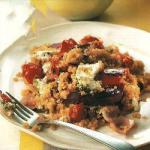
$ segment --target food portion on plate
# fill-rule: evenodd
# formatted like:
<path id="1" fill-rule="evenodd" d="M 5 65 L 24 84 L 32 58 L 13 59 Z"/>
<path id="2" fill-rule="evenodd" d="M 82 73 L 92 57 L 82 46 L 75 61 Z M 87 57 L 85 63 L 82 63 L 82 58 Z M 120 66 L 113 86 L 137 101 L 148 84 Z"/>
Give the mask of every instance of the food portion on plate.
<path id="1" fill-rule="evenodd" d="M 17 74 L 17 79 L 21 79 L 25 84 L 25 89 L 22 90 L 22 103 L 37 112 L 44 113 L 47 118 L 50 119 L 62 120 L 68 122 L 84 127 L 92 129 L 97 129 L 107 124 L 115 131 L 122 134 L 126 134 L 134 128 L 135 126 L 134 118 L 126 116 L 132 113 L 139 118 L 139 110 L 142 93 L 149 88 L 150 80 L 149 74 L 144 72 L 144 64 L 140 61 L 133 58 L 127 53 L 122 54 L 116 46 L 111 46 L 105 47 L 103 43 L 102 39 L 88 35 L 84 37 L 78 42 L 71 38 L 63 41 L 61 43 L 47 44 L 32 48 L 30 51 L 30 59 L 22 65 L 22 69 L 20 73 Z"/>

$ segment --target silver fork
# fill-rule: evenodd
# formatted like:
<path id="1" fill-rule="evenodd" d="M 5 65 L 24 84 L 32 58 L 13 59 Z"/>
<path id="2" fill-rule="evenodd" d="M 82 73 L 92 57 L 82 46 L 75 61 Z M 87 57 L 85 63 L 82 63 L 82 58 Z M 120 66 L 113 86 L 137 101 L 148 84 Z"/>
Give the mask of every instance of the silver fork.
<path id="1" fill-rule="evenodd" d="M 64 122 L 59 120 L 51 120 L 47 121 L 39 122 L 41 123 L 45 123 L 57 125 L 65 127 L 72 129 L 89 137 L 109 147 L 114 150 L 134 150 L 137 149 L 130 144 L 122 140 L 118 139 L 115 138 L 108 135 L 104 134 L 100 132 L 94 131 L 86 128 L 80 127 L 76 125 L 69 123 Z M 40 114 L 38 114 L 20 103 L 17 99 L 10 94 L 11 93 L 6 92 L 7 96 L 11 99 L 11 102 L 15 104 L 14 113 L 15 117 L 23 124 L 24 123 L 30 124 L 28 125 L 32 127 L 34 125 L 39 123 L 38 121 L 39 115 Z"/>

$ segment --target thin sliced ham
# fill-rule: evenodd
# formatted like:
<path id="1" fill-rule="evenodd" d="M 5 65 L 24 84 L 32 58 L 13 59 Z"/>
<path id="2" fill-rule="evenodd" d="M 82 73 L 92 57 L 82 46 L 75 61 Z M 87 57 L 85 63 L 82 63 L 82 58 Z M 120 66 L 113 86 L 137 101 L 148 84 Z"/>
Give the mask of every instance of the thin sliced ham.
<path id="1" fill-rule="evenodd" d="M 134 120 L 132 120 L 126 117 L 120 116 L 116 118 L 115 119 L 114 117 L 112 122 L 110 122 L 110 127 L 117 132 L 123 134 L 128 134 L 128 133 L 135 125 L 135 124 Z"/>
<path id="2" fill-rule="evenodd" d="M 100 112 L 102 115 L 105 121 L 109 122 L 113 122 L 112 121 L 113 118 L 117 118 L 119 116 L 119 112 L 120 112 L 118 107 L 116 106 L 107 106 L 103 107 L 100 111 Z"/>
<path id="3" fill-rule="evenodd" d="M 119 109 L 117 106 L 106 106 L 102 108 L 101 111 L 100 111 L 105 121 L 109 123 L 110 127 L 117 132 L 122 134 L 126 134 L 133 128 L 135 124 L 134 120 L 132 120 L 126 117 L 118 115 L 120 114 Z"/>

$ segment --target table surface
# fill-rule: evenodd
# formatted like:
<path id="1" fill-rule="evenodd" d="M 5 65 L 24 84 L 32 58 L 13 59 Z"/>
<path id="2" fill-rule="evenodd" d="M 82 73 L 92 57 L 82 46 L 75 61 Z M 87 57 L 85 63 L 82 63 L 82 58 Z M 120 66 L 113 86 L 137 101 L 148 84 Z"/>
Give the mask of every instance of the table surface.
<path id="1" fill-rule="evenodd" d="M 112 4 L 103 15 L 96 19 L 96 20 L 101 21 L 113 23 L 118 24 L 125 25 L 129 26 L 134 27 L 145 30 L 150 32 L 150 0 L 114 0 Z"/>

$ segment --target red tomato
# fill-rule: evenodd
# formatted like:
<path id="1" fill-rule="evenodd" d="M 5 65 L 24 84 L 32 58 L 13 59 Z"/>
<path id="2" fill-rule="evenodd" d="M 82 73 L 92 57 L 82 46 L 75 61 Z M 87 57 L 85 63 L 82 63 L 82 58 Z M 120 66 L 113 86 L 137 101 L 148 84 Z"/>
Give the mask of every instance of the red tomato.
<path id="1" fill-rule="evenodd" d="M 95 41 L 99 41 L 99 39 L 95 37 L 88 35 L 86 36 L 82 39 L 80 40 L 80 44 L 84 45 L 85 44 Z"/>
<path id="2" fill-rule="evenodd" d="M 102 80 L 103 85 L 105 86 L 110 85 L 108 86 L 112 86 L 116 85 L 116 86 L 121 84 L 121 76 L 113 76 L 105 75 L 103 79 Z"/>
<path id="3" fill-rule="evenodd" d="M 2 93 L 0 93 L 0 96 L 5 103 L 10 102 L 10 98 L 6 95 Z"/>
<path id="4" fill-rule="evenodd" d="M 77 42 L 74 40 L 70 38 L 71 39 L 65 40 L 63 41 L 60 48 L 60 55 L 62 55 L 66 52 L 73 48 L 74 48 L 75 45 L 77 45 Z"/>
<path id="5" fill-rule="evenodd" d="M 33 83 L 33 79 L 36 78 L 41 78 L 43 74 L 43 71 L 41 66 L 39 65 L 37 65 L 33 63 L 27 63 L 29 64 L 24 64 L 22 67 L 22 72 L 23 76 L 27 81 L 28 83 L 32 84 Z"/>
<path id="6" fill-rule="evenodd" d="M 56 55 L 54 55 L 51 60 L 51 69 L 50 73 L 51 71 L 50 76 L 51 81 L 52 80 L 56 79 L 59 75 L 60 71 L 58 70 L 60 70 L 58 66 L 59 62 L 59 57 Z"/>
<path id="7" fill-rule="evenodd" d="M 54 79 L 58 78 L 60 71 L 59 73 L 59 68 L 55 66 L 54 66 L 52 67 L 51 68 L 50 79 L 52 80 L 56 80 Z"/>
<path id="8" fill-rule="evenodd" d="M 124 66 L 128 66 L 132 65 L 133 61 L 131 56 L 126 55 L 122 54 L 118 54 L 116 57 L 116 59 L 122 62 Z"/>
<path id="9" fill-rule="evenodd" d="M 125 69 L 121 68 L 117 68 L 119 69 L 104 69 L 104 71 L 97 76 L 96 79 L 97 80 L 101 80 L 104 86 L 106 87 L 111 86 L 116 86 L 114 85 L 119 86 L 123 85 L 122 84 L 122 78 L 125 73 Z"/>
<path id="10" fill-rule="evenodd" d="M 82 103 L 80 104 L 76 104 L 71 107 L 69 111 L 69 116 L 71 121 L 74 122 L 78 122 L 82 120 L 83 118 L 84 120 L 85 113 L 84 109 L 84 105 Z"/>
<path id="11" fill-rule="evenodd" d="M 54 66 L 55 65 L 59 63 L 59 58 L 60 60 L 59 56 L 55 55 L 54 55 L 51 60 L 51 62 Z"/>
<path id="12" fill-rule="evenodd" d="M 60 50 L 59 54 L 52 57 L 51 62 L 51 69 L 50 78 L 51 80 L 55 80 L 59 75 L 59 70 L 60 70 L 58 66 L 60 58 L 64 55 L 64 53 L 68 51 L 73 48 L 74 48 L 75 45 L 77 45 L 76 41 L 72 39 L 67 39 L 69 40 L 65 40 L 60 44 L 61 43 L 51 45 L 54 47 L 60 48 Z"/>
<path id="13" fill-rule="evenodd" d="M 129 66 L 132 65 L 133 61 L 131 57 L 127 55 L 124 55 L 123 60 L 122 60 L 125 65 L 125 66 Z"/>

